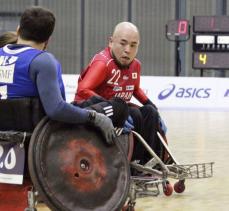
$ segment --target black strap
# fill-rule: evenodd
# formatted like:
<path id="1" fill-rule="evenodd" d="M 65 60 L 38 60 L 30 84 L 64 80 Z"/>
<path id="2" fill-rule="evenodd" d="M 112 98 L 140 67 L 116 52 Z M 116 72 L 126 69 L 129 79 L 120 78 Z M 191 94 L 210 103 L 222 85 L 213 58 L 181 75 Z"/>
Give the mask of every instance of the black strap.
<path id="1" fill-rule="evenodd" d="M 0 100 L 0 131 L 7 131 L 14 130 L 12 131 L 32 132 L 35 127 L 44 115 L 45 115 L 44 110 L 38 98 L 16 98 L 14 99 L 10 99 Z"/>

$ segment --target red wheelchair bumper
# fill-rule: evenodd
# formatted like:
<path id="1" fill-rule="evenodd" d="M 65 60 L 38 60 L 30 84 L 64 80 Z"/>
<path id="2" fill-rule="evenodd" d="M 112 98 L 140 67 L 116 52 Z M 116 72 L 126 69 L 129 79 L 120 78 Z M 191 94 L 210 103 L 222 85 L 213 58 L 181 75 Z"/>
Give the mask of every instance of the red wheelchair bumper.
<path id="1" fill-rule="evenodd" d="M 24 209 L 28 206 L 27 199 L 28 190 L 30 190 L 32 186 L 32 184 L 30 180 L 25 180 L 23 184 L 24 185 L 5 184 L 0 184 L 0 210 L 3 211 L 24 211 Z"/>

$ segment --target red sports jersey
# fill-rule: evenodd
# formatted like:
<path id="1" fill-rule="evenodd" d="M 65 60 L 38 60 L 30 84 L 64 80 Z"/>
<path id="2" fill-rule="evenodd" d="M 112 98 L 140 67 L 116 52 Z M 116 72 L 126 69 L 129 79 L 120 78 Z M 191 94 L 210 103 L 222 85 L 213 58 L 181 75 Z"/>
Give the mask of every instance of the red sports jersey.
<path id="1" fill-rule="evenodd" d="M 140 62 L 135 58 L 127 69 L 120 69 L 116 64 L 110 53 L 110 49 L 108 47 L 102 51 L 94 56 L 87 68 L 82 72 L 79 78 L 77 92 L 75 97 L 75 101 L 80 102 L 92 96 L 97 95 L 101 96 L 106 99 L 109 99 L 115 96 L 123 99 L 126 101 L 130 101 L 131 97 L 134 95 L 140 102 L 144 104 L 148 99 L 140 87 L 140 74 L 141 66 Z"/>

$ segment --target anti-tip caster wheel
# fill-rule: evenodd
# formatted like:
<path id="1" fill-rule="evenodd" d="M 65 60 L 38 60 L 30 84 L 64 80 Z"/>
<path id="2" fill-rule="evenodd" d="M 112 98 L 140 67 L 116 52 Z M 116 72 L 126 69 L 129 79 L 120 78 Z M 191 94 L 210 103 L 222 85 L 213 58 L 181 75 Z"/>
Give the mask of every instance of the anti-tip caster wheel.
<path id="1" fill-rule="evenodd" d="M 174 184 L 174 190 L 176 193 L 180 193 L 184 192 L 185 188 L 184 180 L 180 180 Z"/>
<path id="2" fill-rule="evenodd" d="M 168 196 L 172 195 L 173 191 L 173 187 L 172 184 L 171 184 L 167 181 L 163 186 L 163 191 L 166 196 Z"/>

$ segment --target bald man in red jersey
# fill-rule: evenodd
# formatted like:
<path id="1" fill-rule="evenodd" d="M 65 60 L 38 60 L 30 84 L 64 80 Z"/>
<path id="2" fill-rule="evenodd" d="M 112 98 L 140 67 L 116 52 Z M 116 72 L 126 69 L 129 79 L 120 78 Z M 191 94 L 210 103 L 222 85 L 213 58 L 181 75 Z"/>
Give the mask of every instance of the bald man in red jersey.
<path id="1" fill-rule="evenodd" d="M 75 101 L 79 102 L 83 101 L 88 98 L 96 95 L 104 97 L 105 99 L 109 99 L 114 96 L 120 97 L 126 101 L 130 101 L 133 94 L 142 104 L 146 104 L 149 99 L 144 93 L 140 87 L 140 75 L 141 65 L 140 61 L 135 58 L 138 48 L 139 41 L 139 37 L 138 33 L 133 34 L 132 42 L 128 43 L 130 38 L 120 40 L 119 46 L 116 47 L 114 40 L 117 35 L 118 37 L 123 27 L 129 30 L 133 27 L 134 30 L 135 26 L 127 22 L 123 22 L 117 25 L 115 30 L 114 35 L 110 40 L 109 46 L 102 51 L 95 55 L 88 66 L 81 74 L 79 78 L 78 85 L 77 93 L 75 97 Z M 126 47 L 128 52 L 121 54 L 118 49 L 123 46 L 124 49 Z"/>
<path id="2" fill-rule="evenodd" d="M 146 95 L 140 87 L 140 79 L 141 63 L 135 58 L 137 53 L 140 40 L 139 36 L 139 32 L 136 26 L 129 22 L 120 22 L 115 28 L 112 36 L 109 41 L 109 46 L 95 55 L 85 70 L 81 74 L 78 80 L 78 86 L 75 98 L 75 102 L 80 103 L 84 102 L 94 96 L 102 97 L 107 100 L 113 97 L 119 97 L 128 102 L 130 101 L 133 96 L 144 106 L 137 108 L 130 105 L 129 110 L 131 118 L 132 116 L 135 131 L 139 132 L 155 152 L 160 156 L 161 150 L 161 145 L 156 133 L 159 129 L 159 115 L 156 107 Z M 135 147 L 133 159 L 138 160 L 142 163 L 147 162 L 150 158 L 150 156 L 146 150 L 142 147 L 140 143 L 135 143 Z"/>

